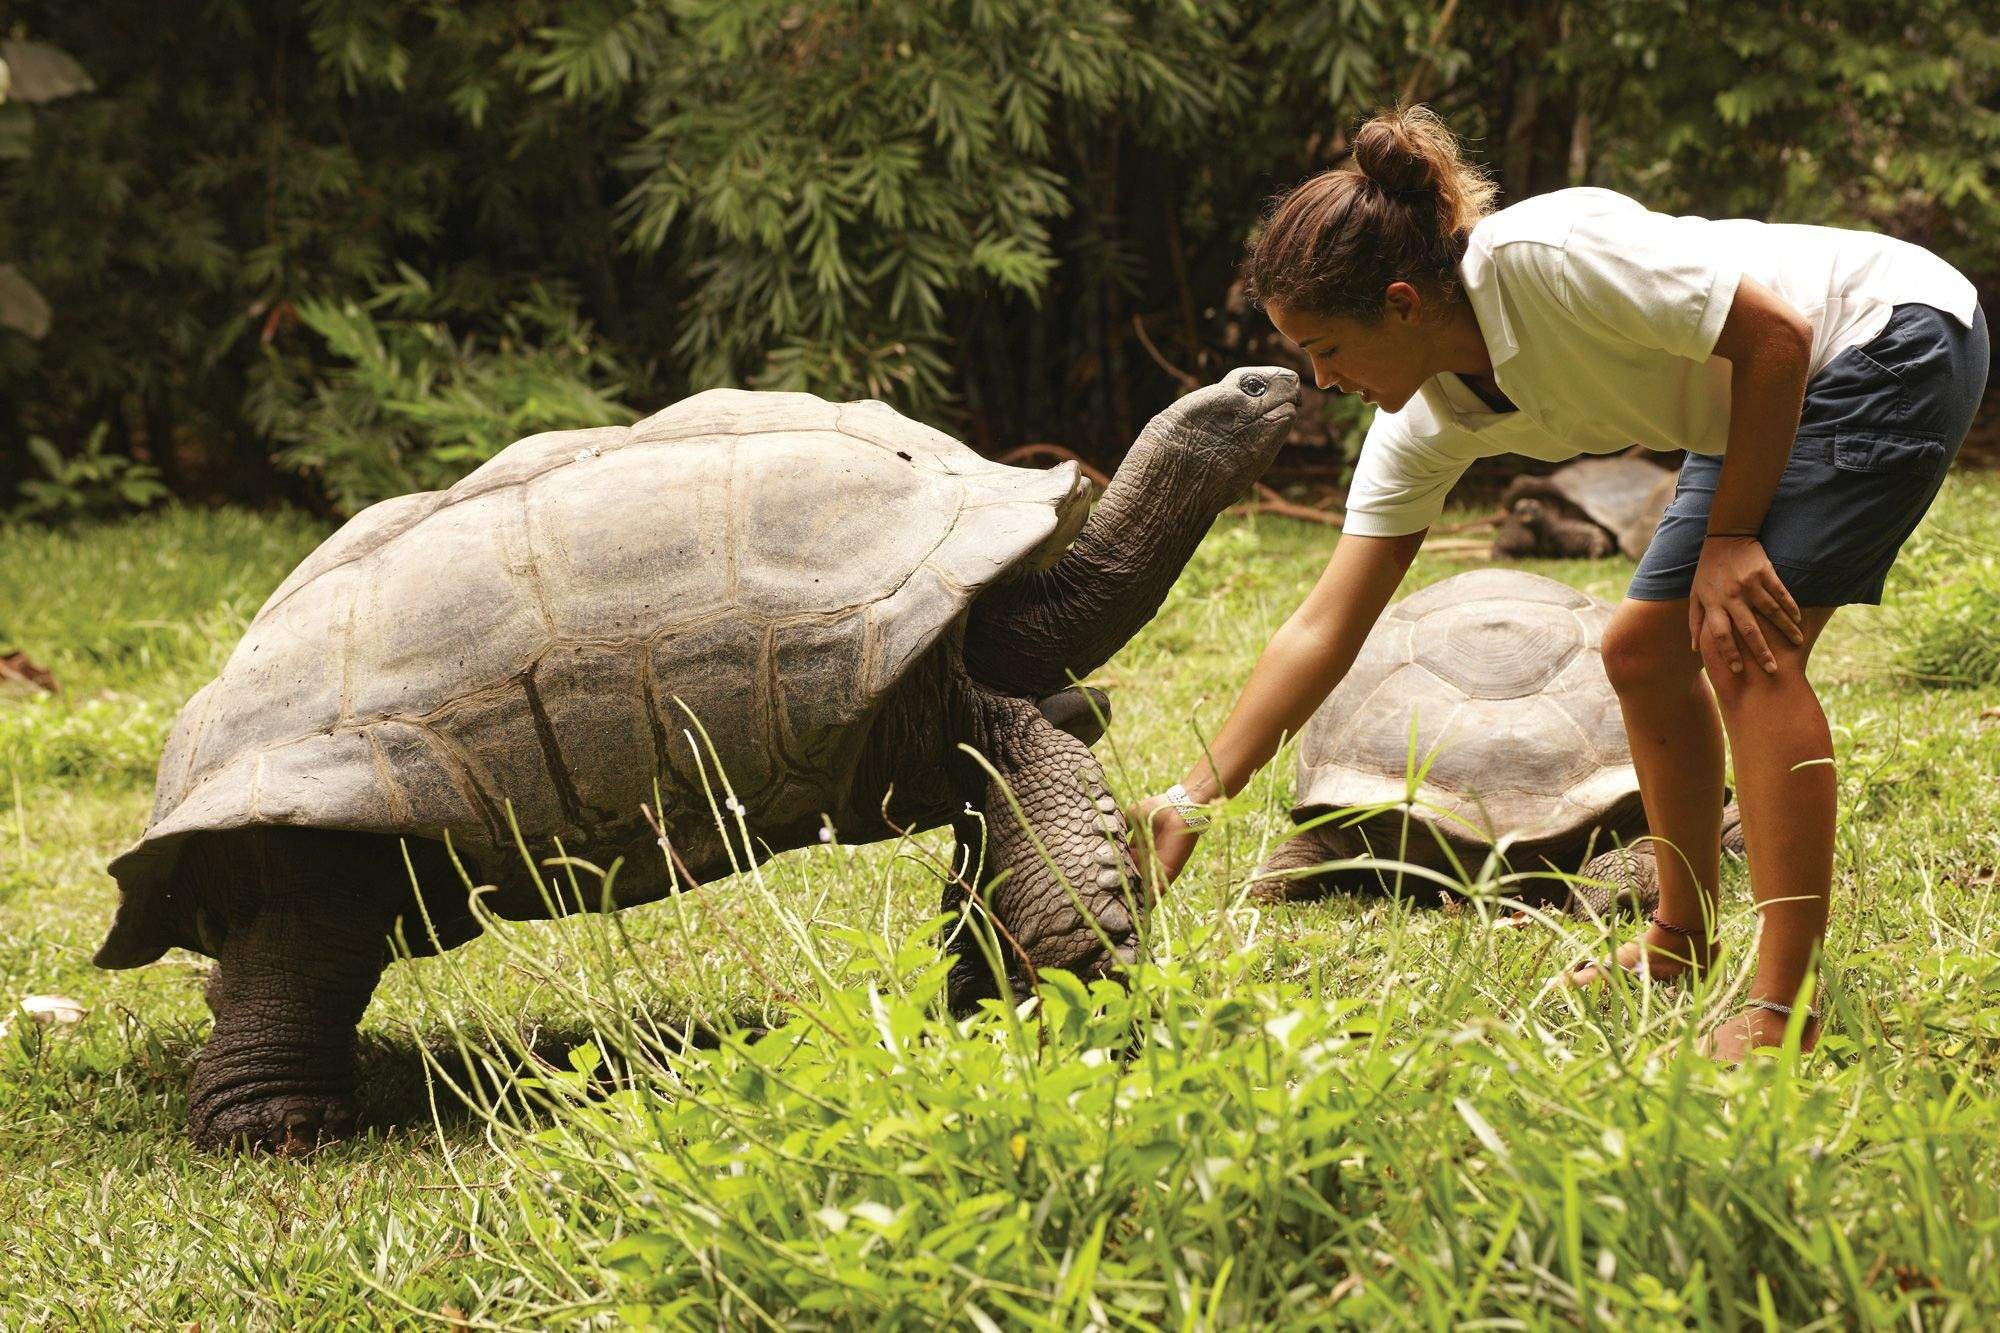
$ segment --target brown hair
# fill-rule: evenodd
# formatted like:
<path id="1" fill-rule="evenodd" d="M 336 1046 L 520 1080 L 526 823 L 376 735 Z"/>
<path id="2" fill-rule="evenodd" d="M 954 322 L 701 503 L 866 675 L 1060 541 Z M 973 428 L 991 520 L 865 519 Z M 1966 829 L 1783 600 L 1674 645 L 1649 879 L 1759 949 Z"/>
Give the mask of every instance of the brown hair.
<path id="1" fill-rule="evenodd" d="M 1459 286 L 1457 268 L 1472 226 L 1490 210 L 1497 187 L 1463 155 L 1456 137 L 1432 111 L 1422 105 L 1380 112 L 1359 127 L 1349 161 L 1310 179 L 1278 198 L 1251 246 L 1247 264 L 1251 298 L 1261 306 L 1276 302 L 1305 315 L 1380 318 L 1385 288 L 1393 281 L 1408 282 L 1434 300 L 1451 300 Z"/>

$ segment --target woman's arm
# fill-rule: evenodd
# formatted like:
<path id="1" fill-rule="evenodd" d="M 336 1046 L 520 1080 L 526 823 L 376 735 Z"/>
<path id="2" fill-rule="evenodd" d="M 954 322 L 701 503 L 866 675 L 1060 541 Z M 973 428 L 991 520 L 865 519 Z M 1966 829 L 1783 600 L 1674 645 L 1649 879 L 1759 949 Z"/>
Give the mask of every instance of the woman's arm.
<path id="1" fill-rule="evenodd" d="M 1287 735 L 1297 733 L 1350 668 L 1363 643 L 1404 576 L 1426 534 L 1421 532 L 1397 537 L 1342 536 L 1326 568 L 1304 602 L 1272 637 L 1207 755 L 1189 771 L 1181 784 L 1195 801 L 1203 803 L 1234 794 L 1271 758 Z M 1131 814 L 1134 828 L 1150 827 L 1161 882 L 1171 882 L 1191 855 L 1197 836 L 1162 797 L 1142 801 Z"/>
<path id="2" fill-rule="evenodd" d="M 1771 289 L 1747 277 L 1741 280 L 1713 351 L 1731 362 L 1731 412 L 1726 449 L 1688 608 L 1692 648 L 1699 653 L 1705 637 L 1733 673 L 1741 671 L 1745 649 L 1768 673 L 1777 667 L 1757 620 L 1761 614 L 1796 644 L 1803 642 L 1799 611 L 1756 538 L 1791 454 L 1799 425 L 1812 343 L 1812 325 Z"/>

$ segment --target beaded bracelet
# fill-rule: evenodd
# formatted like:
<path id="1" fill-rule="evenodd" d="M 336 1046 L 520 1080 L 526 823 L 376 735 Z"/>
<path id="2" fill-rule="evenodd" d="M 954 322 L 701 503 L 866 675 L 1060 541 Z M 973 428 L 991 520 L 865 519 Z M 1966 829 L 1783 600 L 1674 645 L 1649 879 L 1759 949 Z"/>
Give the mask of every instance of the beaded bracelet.
<path id="1" fill-rule="evenodd" d="M 1193 800 L 1182 784 L 1175 783 L 1164 795 L 1189 830 L 1198 832 L 1209 826 L 1210 819 Z"/>
<path id="2" fill-rule="evenodd" d="M 1753 997 L 1745 1002 L 1748 1007 L 1760 1009 L 1787 1017 L 1793 1014 L 1795 1006 Z M 1818 1022 L 1820 1016 L 1819 1011 L 1808 1006 L 1805 1011 L 1808 1018 Z"/>

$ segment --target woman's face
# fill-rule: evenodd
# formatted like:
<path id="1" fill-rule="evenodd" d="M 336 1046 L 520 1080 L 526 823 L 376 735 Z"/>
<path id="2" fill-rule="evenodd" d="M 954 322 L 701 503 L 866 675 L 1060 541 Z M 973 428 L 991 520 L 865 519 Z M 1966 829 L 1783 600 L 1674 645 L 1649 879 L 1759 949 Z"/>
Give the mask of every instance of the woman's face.
<path id="1" fill-rule="evenodd" d="M 1357 393 L 1367 402 L 1389 411 L 1399 411 L 1432 374 L 1430 341 L 1421 319 L 1422 299 L 1408 284 L 1396 283 L 1389 287 L 1381 320 L 1370 324 L 1348 316 L 1316 315 L 1295 311 L 1275 301 L 1266 305 L 1267 313 L 1278 332 L 1309 355 L 1318 388 L 1345 394 Z"/>

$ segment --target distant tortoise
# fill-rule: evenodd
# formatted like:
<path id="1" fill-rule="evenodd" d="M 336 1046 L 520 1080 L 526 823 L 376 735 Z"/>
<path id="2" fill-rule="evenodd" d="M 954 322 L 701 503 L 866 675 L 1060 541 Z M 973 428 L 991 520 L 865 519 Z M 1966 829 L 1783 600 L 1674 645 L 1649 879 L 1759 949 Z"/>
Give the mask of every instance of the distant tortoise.
<path id="1" fill-rule="evenodd" d="M 953 822 L 966 866 L 984 841 L 984 904 L 1030 965 L 1100 974 L 1131 958 L 1140 890 L 1118 808 L 1086 743 L 1050 724 L 1037 700 L 1085 731 L 1089 709 L 1064 687 L 1102 664 L 1152 616 L 1215 516 L 1265 470 L 1287 431 L 1299 390 L 1292 371 L 1248 368 L 1178 401 L 1147 425 L 1094 514 L 1074 465 L 1043 471 L 1003 467 L 876 401 L 836 404 L 803 394 L 709 390 L 630 426 L 543 434 L 518 441 L 447 490 L 390 499 L 359 514 L 304 561 L 265 602 L 223 670 L 183 708 L 161 760 L 153 818 L 139 843 L 110 864 L 123 898 L 98 965 L 136 967 L 179 945 L 219 959 L 207 993 L 217 1022 L 191 1080 L 189 1130 L 198 1143 L 300 1144 L 352 1130 L 355 1031 L 398 928 L 418 953 L 458 944 L 478 931 L 443 835 L 498 915 L 525 920 L 602 904 L 574 901 L 565 875 L 525 867 L 513 830 L 537 859 L 561 851 L 618 871 L 614 907 L 667 895 L 673 871 L 641 807 L 654 801 L 685 888 L 818 838 L 828 821 L 850 843 Z M 994 983 L 989 969 L 962 960 L 950 982 L 961 1007 Z M 1026 815 L 1032 838 L 963 744 L 986 756 Z M 424 928 L 398 837 L 407 842 L 435 943 Z"/>
<path id="2" fill-rule="evenodd" d="M 1677 476 L 1640 456 L 1581 458 L 1545 476 L 1520 476 L 1501 494 L 1502 522 L 1495 535 L 1493 554 L 1506 558 L 1544 557 L 1598 558 L 1620 551 L 1635 560 L 1642 556 L 1673 497 Z"/>
<path id="3" fill-rule="evenodd" d="M 1658 891 L 1652 856 L 1620 845 L 1646 836 L 1647 825 L 1620 710 L 1598 653 L 1610 607 L 1555 580 L 1522 571 L 1487 569 L 1447 578 L 1389 607 L 1343 681 L 1314 714 L 1300 738 L 1293 817 L 1300 824 L 1334 811 L 1381 808 L 1366 819 L 1336 818 L 1293 836 L 1259 869 L 1255 893 L 1266 900 L 1311 898 L 1336 888 L 1376 888 L 1395 878 L 1393 868 L 1357 868 L 1311 875 L 1308 867 L 1365 856 L 1449 872 L 1453 855 L 1468 874 L 1476 873 L 1500 838 L 1510 838 L 1505 858 L 1514 871 L 1554 869 L 1604 882 L 1572 899 L 1556 878 L 1519 884 L 1509 896 L 1606 912 L 1618 901 L 1653 909 Z M 1741 852 L 1734 806 L 1725 811 L 1725 848 Z M 1429 898 L 1434 880 L 1405 880 L 1410 890 Z M 1408 805 L 1412 771 L 1423 775 Z"/>

